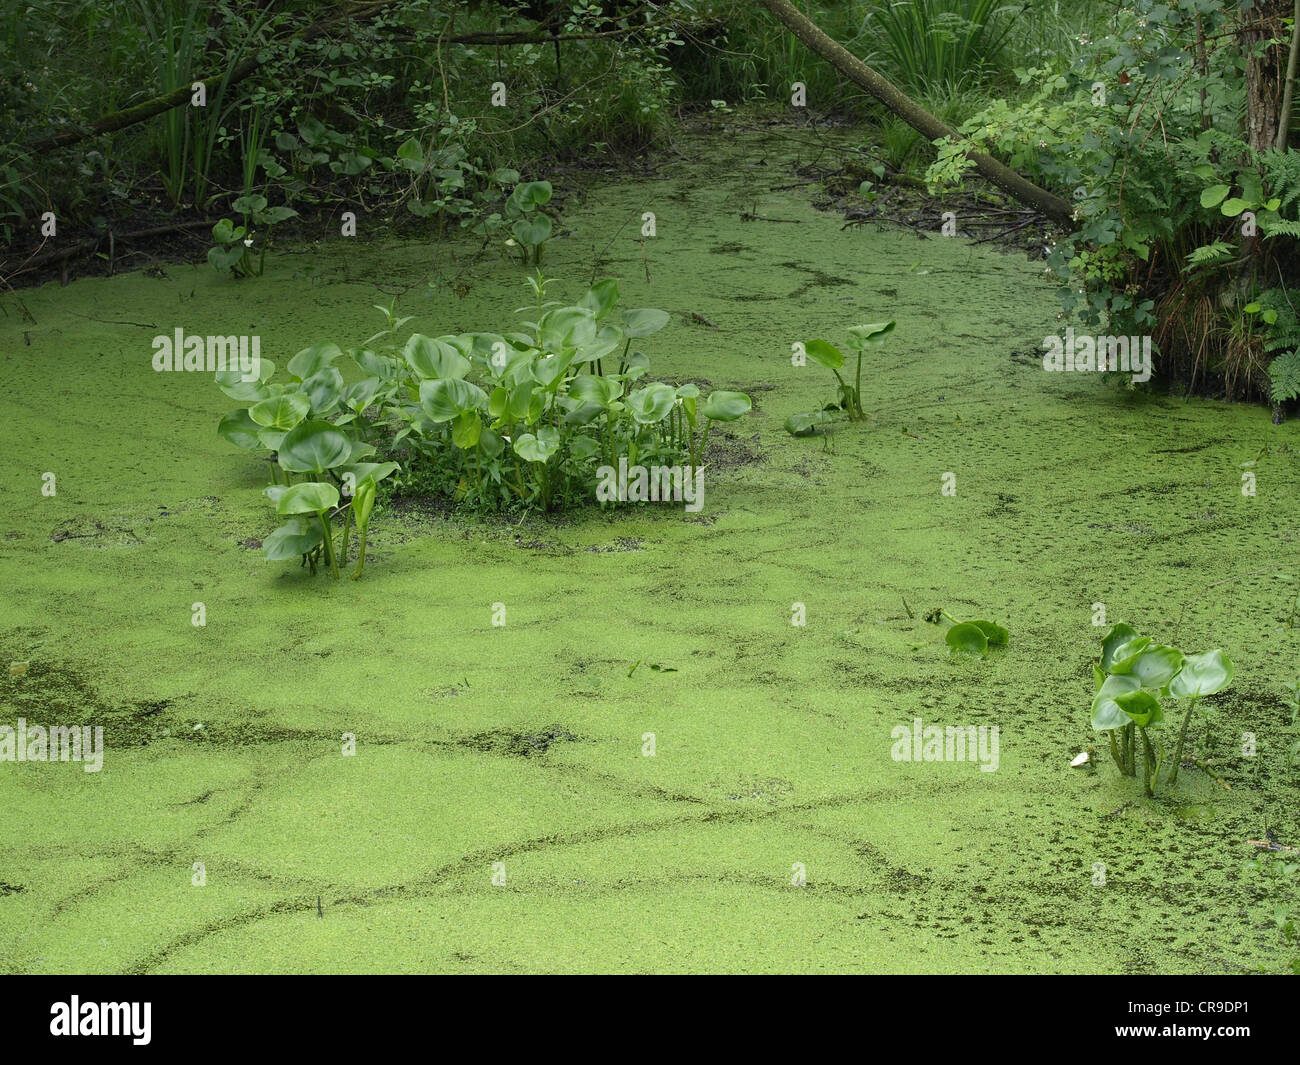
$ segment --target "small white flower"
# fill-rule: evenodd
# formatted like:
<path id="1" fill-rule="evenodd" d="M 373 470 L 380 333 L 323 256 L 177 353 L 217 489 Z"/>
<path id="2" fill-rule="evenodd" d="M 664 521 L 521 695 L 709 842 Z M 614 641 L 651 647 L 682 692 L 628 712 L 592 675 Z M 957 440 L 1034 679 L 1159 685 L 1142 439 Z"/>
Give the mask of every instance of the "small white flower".
<path id="1" fill-rule="evenodd" d="M 251 247 L 253 243 L 252 238 L 246 238 L 242 241 L 245 247 Z"/>

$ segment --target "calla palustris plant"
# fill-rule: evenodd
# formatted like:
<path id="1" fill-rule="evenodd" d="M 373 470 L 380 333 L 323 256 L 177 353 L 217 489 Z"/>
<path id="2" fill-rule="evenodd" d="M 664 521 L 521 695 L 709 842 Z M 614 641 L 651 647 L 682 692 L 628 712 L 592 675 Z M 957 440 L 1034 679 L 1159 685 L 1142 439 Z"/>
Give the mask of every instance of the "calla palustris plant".
<path id="1" fill-rule="evenodd" d="M 981 658 L 986 657 L 990 648 L 1007 646 L 1010 635 L 1005 627 L 984 619 L 976 619 L 968 621 L 959 621 L 941 609 L 935 609 L 925 616 L 927 621 L 937 623 L 942 619 L 947 620 L 951 626 L 945 634 L 945 641 L 951 654 L 962 654 Z"/>
<path id="2" fill-rule="evenodd" d="M 1103 638 L 1099 661 L 1093 666 L 1096 692 L 1091 707 L 1092 728 L 1108 733 L 1113 760 L 1124 775 L 1136 776 L 1140 761 L 1146 795 L 1154 794 L 1165 762 L 1163 745 L 1155 731 L 1164 721 L 1162 698 L 1187 701 L 1166 782 L 1173 785 L 1177 778 L 1192 712 L 1201 699 L 1228 688 L 1235 672 L 1229 657 L 1218 649 L 1190 655 L 1141 635 L 1130 624 L 1118 623 Z"/>
<path id="3" fill-rule="evenodd" d="M 827 341 L 819 339 L 805 341 L 803 345 L 806 355 L 818 363 L 832 370 L 837 380 L 837 406 L 845 411 L 851 421 L 861 421 L 865 418 L 861 396 L 861 376 L 863 355 L 867 350 L 881 345 L 894 330 L 896 323 L 892 321 L 866 324 L 852 327 L 848 330 L 849 340 L 846 347 L 857 355 L 853 384 L 848 383 L 840 373 L 846 362 L 846 357 L 839 348 Z M 796 436 L 812 435 L 819 421 L 811 414 L 795 415 L 785 423 L 787 431 Z"/>
<path id="4" fill-rule="evenodd" d="M 327 517 L 345 521 L 339 560 L 346 558 L 351 525 L 362 513 L 347 481 L 359 492 L 368 472 L 376 483 L 401 468 L 406 483 L 442 492 L 461 505 L 491 509 L 507 506 L 551 508 L 595 499 L 599 466 L 639 463 L 701 468 L 713 423 L 734 421 L 751 411 L 749 396 L 723 389 L 704 396 L 697 385 L 646 382 L 649 361 L 633 344 L 664 329 L 670 316 L 655 308 L 620 309 L 617 281 L 599 280 L 572 306 L 545 299 L 548 281 L 540 275 L 527 279 L 537 299 L 523 331 L 398 336 L 408 319 L 397 317 L 393 307 L 378 307 L 388 326 L 348 352 L 327 341 L 302 350 L 288 362 L 288 382 L 273 381 L 275 366 L 264 359 L 256 381 L 244 381 L 238 372 L 218 374 L 217 385 L 245 406 L 222 419 L 217 431 L 229 442 L 272 459 L 272 484 L 285 488 L 301 481 L 336 484 L 343 498 Z M 302 557 L 309 565 L 334 553 L 317 516 L 294 512 L 267 541 L 268 558 Z M 361 376 L 342 372 L 350 361 Z M 372 456 L 402 462 L 368 462 Z"/>

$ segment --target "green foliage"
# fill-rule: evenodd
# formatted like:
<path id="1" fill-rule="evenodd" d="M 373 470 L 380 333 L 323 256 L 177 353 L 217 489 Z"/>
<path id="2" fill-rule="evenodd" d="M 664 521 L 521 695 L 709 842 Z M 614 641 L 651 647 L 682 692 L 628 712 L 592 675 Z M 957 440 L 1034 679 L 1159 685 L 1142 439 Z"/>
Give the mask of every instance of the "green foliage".
<path id="1" fill-rule="evenodd" d="M 260 195 L 246 195 L 234 201 L 232 206 L 245 220 L 238 226 L 224 217 L 213 226 L 212 235 L 217 244 L 208 251 L 208 262 L 220 273 L 228 273 L 236 277 L 261 276 L 270 240 L 271 229 L 275 224 L 297 216 L 298 212 L 286 206 L 269 207 L 266 198 Z"/>
<path id="2" fill-rule="evenodd" d="M 1099 662 L 1093 667 L 1096 691 L 1091 708 L 1091 727 L 1108 733 L 1113 758 L 1123 775 L 1136 776 L 1139 759 L 1143 770 L 1144 791 L 1148 795 L 1155 794 L 1165 750 L 1154 730 L 1165 720 L 1160 699 L 1185 700 L 1187 704 L 1166 783 L 1176 782 L 1191 714 L 1200 700 L 1230 686 L 1234 673 L 1233 664 L 1220 649 L 1187 656 L 1172 646 L 1156 644 L 1123 622 L 1112 626 L 1103 638 Z"/>
<path id="3" fill-rule="evenodd" d="M 512 243 L 520 248 L 521 260 L 524 265 L 540 265 L 545 244 L 553 233 L 553 219 L 541 209 L 550 202 L 552 195 L 552 184 L 546 181 L 532 181 L 517 185 L 506 202 L 506 214 L 511 223 Z"/>
<path id="4" fill-rule="evenodd" d="M 1284 942 L 1294 949 L 1298 933 L 1294 916 L 1297 905 L 1296 895 L 1300 874 L 1300 862 L 1283 857 L 1279 854 L 1272 854 L 1267 856 L 1249 860 L 1244 863 L 1245 869 L 1258 875 L 1271 899 L 1271 918 Z M 1290 961 L 1291 972 L 1300 975 L 1300 956 Z"/>
<path id="5" fill-rule="evenodd" d="M 1009 633 L 1005 627 L 984 619 L 976 619 L 968 621 L 959 621 L 941 609 L 935 609 L 926 614 L 926 621 L 936 624 L 945 619 L 951 624 L 944 637 L 950 654 L 960 654 L 984 658 L 991 647 L 1005 647 L 1009 641 Z"/>
<path id="6" fill-rule="evenodd" d="M 849 340 L 845 347 L 857 354 L 856 369 L 852 385 L 839 373 L 845 364 L 845 356 L 839 348 L 825 340 L 815 339 L 803 342 L 803 350 L 807 357 L 832 371 L 837 381 L 837 402 L 832 406 L 846 411 L 851 422 L 865 419 L 861 397 L 861 375 L 863 354 L 869 349 L 881 346 L 894 329 L 896 322 L 892 321 L 850 327 L 848 331 Z M 822 416 L 824 411 L 792 415 L 785 423 L 786 431 L 795 436 L 810 436 L 830 420 Z"/>
<path id="7" fill-rule="evenodd" d="M 999 66 L 1000 54 L 1015 23 L 1016 8 L 999 0 L 892 0 L 874 7 L 866 17 L 867 30 L 883 38 L 888 65 L 905 87 L 915 91 L 928 89 L 938 85 L 957 86 L 968 80 L 979 80 L 984 73 Z"/>
<path id="8" fill-rule="evenodd" d="M 1016 98 L 991 102 L 959 127 L 960 137 L 937 144 L 938 156 L 927 176 L 934 187 L 959 185 L 970 169 L 970 150 L 991 151 L 1028 176 L 1074 201 L 1077 230 L 1050 247 L 1046 265 L 1059 282 L 1063 308 L 1084 322 L 1115 334 L 1158 333 L 1162 357 L 1183 359 L 1189 373 L 1210 347 L 1210 368 L 1230 381 L 1239 365 L 1249 377 L 1256 362 L 1257 342 L 1233 323 L 1241 309 L 1277 278 L 1300 224 L 1293 212 L 1300 199 L 1300 168 L 1291 152 L 1251 152 L 1240 130 L 1247 93 L 1237 38 L 1239 16 L 1234 7 L 1207 0 L 1139 0 L 1116 11 L 1107 35 L 1082 42 L 1074 56 L 1047 57 L 1016 72 L 1021 88 Z M 1169 293 L 1173 309 L 1157 322 L 1157 301 Z M 1182 312 L 1187 315 L 1185 326 L 1168 319 Z"/>
<path id="9" fill-rule="evenodd" d="M 1287 402 L 1300 398 L 1300 350 L 1291 350 L 1278 355 L 1269 363 L 1268 372 L 1270 384 L 1270 397 L 1275 404 Z"/>
<path id="10" fill-rule="evenodd" d="M 257 381 L 244 381 L 237 370 L 217 374 L 218 386 L 244 406 L 222 419 L 217 431 L 235 446 L 274 457 L 271 497 L 287 523 L 266 541 L 268 559 L 302 556 L 313 567 L 322 559 L 335 575 L 354 519 L 360 534 L 360 575 L 376 484 L 403 468 L 403 483 L 473 509 L 512 507 L 553 509 L 595 499 L 599 467 L 638 464 L 703 468 L 711 426 L 744 417 L 752 405 L 743 393 L 719 390 L 705 396 L 691 382 L 677 387 L 645 380 L 650 361 L 632 343 L 659 332 L 669 321 L 668 314 L 651 308 L 620 309 L 617 282 L 599 281 L 573 306 L 545 299 L 549 282 L 539 274 L 528 279 L 535 298 L 525 331 L 398 337 L 408 320 L 381 306 L 388 327 L 346 352 L 329 341 L 302 350 L 288 362 L 288 383 L 274 383 L 275 366 L 263 359 Z M 335 362 L 350 361 L 361 377 L 348 385 Z M 330 523 L 344 521 L 344 547 L 336 553 Z M 326 489 L 332 484 L 348 502 L 338 505 Z M 369 461 L 379 450 L 390 462 Z"/>

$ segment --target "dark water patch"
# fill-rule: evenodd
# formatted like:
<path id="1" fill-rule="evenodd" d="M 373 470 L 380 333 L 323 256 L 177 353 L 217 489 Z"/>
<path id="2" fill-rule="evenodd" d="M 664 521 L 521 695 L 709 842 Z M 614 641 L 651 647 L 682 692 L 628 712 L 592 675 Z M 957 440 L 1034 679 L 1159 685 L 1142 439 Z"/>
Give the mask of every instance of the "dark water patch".
<path id="1" fill-rule="evenodd" d="M 17 718 L 24 718 L 30 727 L 73 726 L 103 727 L 106 746 L 118 748 L 145 745 L 168 734 L 169 718 L 166 712 L 172 703 L 170 699 L 118 702 L 107 699 L 86 675 L 57 662 L 33 657 L 22 674 L 8 673 L 0 677 L 0 722 L 12 725 Z M 6 656 L 0 651 L 0 660 Z"/>
<path id="2" fill-rule="evenodd" d="M 553 744 L 579 742 L 579 738 L 559 725 L 553 725 L 537 731 L 529 732 L 519 732 L 506 729 L 496 729 L 475 734 L 458 741 L 460 745 L 476 750 L 512 757 L 527 758 L 546 753 Z"/>

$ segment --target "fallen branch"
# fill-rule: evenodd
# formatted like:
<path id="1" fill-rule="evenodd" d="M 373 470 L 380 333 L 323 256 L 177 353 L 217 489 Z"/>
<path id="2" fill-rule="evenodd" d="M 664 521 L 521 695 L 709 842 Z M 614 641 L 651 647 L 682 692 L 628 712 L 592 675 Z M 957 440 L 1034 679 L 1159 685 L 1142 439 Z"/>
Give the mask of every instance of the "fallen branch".
<path id="1" fill-rule="evenodd" d="M 3 274 L 3 263 L 0 263 L 0 276 L 9 279 L 30 271 L 65 260 L 95 249 L 107 237 L 115 241 L 128 241 L 194 229 L 211 228 L 214 224 L 214 220 L 192 220 L 152 227 L 125 234 L 115 234 L 107 230 L 93 237 L 82 240 L 57 251 L 36 256 L 22 263 L 10 274 Z"/>
<path id="2" fill-rule="evenodd" d="M 786 0 L 757 0 L 790 32 L 847 78 L 864 89 L 931 141 L 957 137 L 953 130 L 912 100 L 881 74 L 850 53 Z M 1004 164 L 985 153 L 970 151 L 968 156 L 983 176 L 1021 202 L 1033 207 L 1062 226 L 1074 228 L 1073 207 L 1069 202 L 1038 186 Z"/>

